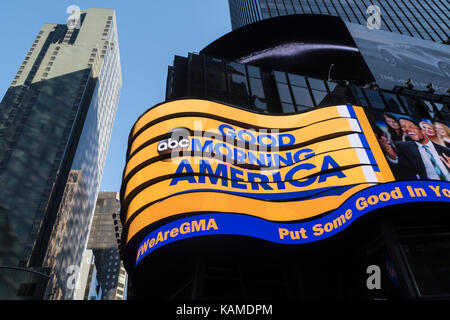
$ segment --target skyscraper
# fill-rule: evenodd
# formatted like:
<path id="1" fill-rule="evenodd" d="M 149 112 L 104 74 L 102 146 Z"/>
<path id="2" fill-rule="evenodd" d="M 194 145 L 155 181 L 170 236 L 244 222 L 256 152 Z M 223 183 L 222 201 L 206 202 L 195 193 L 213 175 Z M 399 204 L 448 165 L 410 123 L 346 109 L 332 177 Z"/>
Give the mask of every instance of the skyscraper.
<path id="1" fill-rule="evenodd" d="M 127 277 L 123 264 L 120 260 L 119 248 L 118 243 L 122 229 L 121 223 L 119 218 L 120 212 L 119 192 L 100 192 L 98 196 L 87 248 L 94 253 L 98 279 L 102 288 L 102 300 L 123 300 L 125 296 L 125 292 Z"/>
<path id="2" fill-rule="evenodd" d="M 380 9 L 380 24 L 381 30 L 389 31 L 423 39 L 439 42 L 449 41 L 450 34 L 449 29 L 450 6 L 448 2 L 440 0 L 428 0 L 424 1 L 410 0 L 393 1 L 383 0 L 376 1 L 358 0 L 343 0 L 337 1 L 323 0 L 229 0 L 232 25 L 233 30 L 245 25 L 261 20 L 279 16 L 294 14 L 321 14 L 341 17 L 344 22 L 348 22 L 366 25 L 368 18 L 375 12 L 371 8 L 375 5 Z"/>
<path id="3" fill-rule="evenodd" d="M 0 184 L 3 190 L 0 196 L 0 296 L 6 299 L 28 298 L 69 299 L 73 296 L 73 289 L 67 284 L 79 266 L 86 244 L 118 102 L 122 82 L 118 38 L 115 11 L 111 9 L 91 9 L 84 11 L 75 10 L 67 24 L 44 24 L 37 36 L 0 104 Z"/>

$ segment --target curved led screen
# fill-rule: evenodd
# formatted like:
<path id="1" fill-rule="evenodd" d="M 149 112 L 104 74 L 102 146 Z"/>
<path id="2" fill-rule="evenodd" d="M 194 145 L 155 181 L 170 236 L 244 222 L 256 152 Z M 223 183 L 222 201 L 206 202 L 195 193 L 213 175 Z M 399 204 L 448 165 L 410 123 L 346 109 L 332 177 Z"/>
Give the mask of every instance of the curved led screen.
<path id="1" fill-rule="evenodd" d="M 136 264 L 155 250 L 169 243 L 198 236 L 227 235 L 246 236 L 283 244 L 299 244 L 321 240 L 341 231 L 362 215 L 380 207 L 414 201 L 450 201 L 450 188 L 445 177 L 431 181 L 429 177 L 417 177 L 418 181 L 394 181 L 398 174 L 398 167 L 406 161 L 401 153 L 406 147 L 396 146 L 398 158 L 388 159 L 384 156 L 393 154 L 384 141 L 387 136 L 379 115 L 367 115 L 361 107 L 349 105 L 331 106 L 291 115 L 272 115 L 260 114 L 205 100 L 188 99 L 164 103 L 149 110 L 137 121 L 130 135 L 121 193 L 122 205 L 121 213 L 125 228 L 123 238 L 127 254 L 132 256 Z M 450 164 L 450 158 L 443 158 L 444 165 Z"/>

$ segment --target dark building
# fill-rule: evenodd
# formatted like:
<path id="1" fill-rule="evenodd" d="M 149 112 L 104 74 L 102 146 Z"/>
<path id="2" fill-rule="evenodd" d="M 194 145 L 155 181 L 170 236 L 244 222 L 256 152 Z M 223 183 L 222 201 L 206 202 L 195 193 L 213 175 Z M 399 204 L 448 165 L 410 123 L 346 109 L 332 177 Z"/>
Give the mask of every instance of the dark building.
<path id="1" fill-rule="evenodd" d="M 120 259 L 118 241 L 120 241 L 120 235 L 122 231 L 122 227 L 119 217 L 120 209 L 119 196 L 117 192 L 99 192 L 98 196 L 93 220 L 91 226 L 87 248 L 93 251 L 97 273 L 97 277 L 102 288 L 102 300 L 122 300 L 126 297 L 125 290 L 127 279 L 127 274 Z"/>
<path id="2" fill-rule="evenodd" d="M 446 45 L 379 30 L 372 30 L 372 38 L 366 41 L 358 25 L 344 22 L 338 16 L 307 14 L 285 16 L 264 20 L 237 28 L 239 23 L 233 22 L 234 31 L 221 37 L 196 54 L 190 53 L 186 57 L 176 56 L 168 70 L 166 102 L 151 108 L 139 118 L 130 136 L 121 194 L 122 207 L 121 216 L 124 227 L 122 239 L 122 256 L 130 278 L 129 298 L 205 299 L 437 299 L 450 297 L 450 220 L 445 214 L 449 207 L 448 200 L 397 204 L 376 209 L 344 230 L 326 239 L 297 245 L 284 245 L 244 235 L 260 230 L 255 224 L 240 232 L 186 238 L 161 245 L 145 256 L 150 245 L 167 240 L 162 235 L 177 238 L 177 224 L 211 212 L 216 213 L 215 217 L 240 211 L 220 211 L 223 189 L 204 197 L 205 206 L 185 203 L 186 208 L 200 208 L 198 212 L 187 211 L 144 225 L 141 229 L 136 226 L 156 208 L 177 211 L 165 202 L 182 208 L 182 191 L 145 204 L 145 197 L 160 192 L 151 186 L 167 178 L 163 173 L 147 171 L 158 177 L 147 181 L 140 173 L 169 158 L 165 154 L 155 150 L 170 137 L 181 142 L 187 137 L 156 131 L 151 135 L 146 131 L 155 128 L 162 122 L 185 117 L 203 117 L 250 130 L 240 115 L 246 110 L 253 116 L 266 115 L 290 118 L 332 106 L 362 106 L 395 178 L 395 182 L 440 180 L 443 188 L 449 188 L 449 170 L 441 163 L 441 176 L 433 176 L 425 168 L 400 170 L 397 163 L 406 163 L 404 158 L 389 159 L 390 153 L 383 141 L 390 141 L 399 155 L 403 147 L 413 143 L 406 128 L 399 137 L 388 126 L 390 115 L 397 121 L 421 119 L 438 130 L 438 123 L 445 123 L 448 132 L 450 117 L 447 74 L 444 65 L 449 57 Z M 380 48 L 379 55 L 368 49 L 376 41 L 395 42 L 393 38 L 407 45 L 434 48 L 428 55 L 438 60 L 436 72 L 413 67 L 425 59 L 410 60 L 408 69 L 397 60 L 384 59 L 382 53 L 386 46 Z M 249 17 L 263 17 L 257 1 L 230 2 L 232 20 L 252 22 Z M 197 99 L 216 102 L 225 109 L 234 108 L 236 116 L 225 118 L 220 114 L 203 115 L 181 110 L 181 106 L 193 106 L 202 103 Z M 379 267 L 382 284 L 380 290 L 367 287 L 371 267 Z M 200 170 L 200 176 L 211 176 L 211 187 L 219 189 L 217 179 L 224 174 L 218 170 Z M 448 153 L 449 139 L 443 131 L 437 149 Z M 189 127 L 187 135 L 192 135 L 190 122 L 174 122 L 180 127 Z M 190 173 L 178 171 L 174 176 L 181 179 Z M 207 189 L 190 190 L 191 194 L 212 191 Z M 153 158 L 145 158 L 146 151 L 158 155 Z M 236 222 L 229 227 L 238 228 L 240 223 Z M 247 197 L 241 188 L 239 197 Z M 190 185 L 196 180 L 187 180 L 185 185 Z M 301 141 L 300 146 L 313 142 Z M 336 130 L 330 137 L 339 136 Z"/>
<path id="3" fill-rule="evenodd" d="M 122 82 L 115 12 L 111 9 L 90 9 L 81 11 L 69 24 L 44 24 L 37 36 L 0 104 L 0 184 L 3 189 L 0 198 L 0 299 L 72 299 L 74 292 L 70 285 L 74 270 L 78 270 L 87 240 L 108 147 Z"/>
<path id="4" fill-rule="evenodd" d="M 324 0 L 229 0 L 231 20 L 233 30 L 251 23 L 274 17 L 297 14 L 316 14 L 336 16 L 347 22 L 365 25 L 374 12 L 367 9 L 375 4 L 380 9 L 380 24 L 381 30 L 394 32 L 413 37 L 440 42 L 448 42 L 450 34 L 449 29 L 450 6 L 447 1 L 435 0 L 418 1 L 414 0 L 390 1 L 386 0 L 375 1 L 355 0 L 344 0 L 338 1 Z"/>
<path id="5" fill-rule="evenodd" d="M 447 85 L 449 77 L 444 68 L 440 74 L 429 73 L 423 70 L 418 71 L 411 66 L 405 73 L 404 80 L 411 78 L 418 81 L 426 78 L 436 85 L 438 80 L 442 85 L 439 94 L 428 90 L 422 85 L 423 90 L 408 89 L 403 83 L 383 82 L 377 74 L 381 67 L 388 68 L 390 76 L 400 69 L 405 69 L 405 65 L 392 66 L 381 57 L 377 60 L 370 55 L 370 47 L 359 47 L 357 42 L 361 33 L 352 32 L 360 26 L 341 23 L 339 18 L 333 18 L 320 15 L 306 15 L 301 18 L 293 16 L 271 21 L 264 21 L 230 33 L 217 40 L 202 50 L 199 55 L 191 54 L 187 57 L 175 57 L 173 66 L 169 67 L 166 100 L 187 97 L 195 97 L 221 101 L 258 111 L 274 113 L 296 112 L 333 104 L 351 103 L 388 111 L 415 114 L 419 113 L 426 117 L 434 117 L 438 112 L 443 120 L 449 120 Z M 440 50 L 437 54 L 444 55 L 443 62 L 450 58 L 446 45 L 438 45 Z M 385 37 L 392 37 L 391 33 L 380 31 L 370 31 Z M 418 41 L 408 37 L 401 36 L 401 40 L 414 44 Z M 293 33 L 282 33 L 283 29 L 295 28 L 300 31 Z M 312 30 L 305 28 L 314 21 L 317 28 Z M 235 40 L 240 46 L 230 46 Z M 333 22 L 333 29 L 325 27 Z M 248 36 L 250 32 L 255 32 L 249 40 Z M 420 42 L 422 46 L 431 44 Z"/>

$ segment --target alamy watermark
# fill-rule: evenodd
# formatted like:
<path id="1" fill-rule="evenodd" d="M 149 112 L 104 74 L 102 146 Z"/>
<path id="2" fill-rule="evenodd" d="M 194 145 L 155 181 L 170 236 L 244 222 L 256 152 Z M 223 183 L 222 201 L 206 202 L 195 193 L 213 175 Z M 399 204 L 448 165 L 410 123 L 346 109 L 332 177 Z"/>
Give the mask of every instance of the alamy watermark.
<path id="1" fill-rule="evenodd" d="M 70 15 L 67 20 L 67 25 L 68 29 L 80 29 L 81 25 L 81 10 L 79 6 L 75 5 L 71 5 L 66 8 L 66 13 L 70 14 Z"/>
<path id="2" fill-rule="evenodd" d="M 366 272 L 366 273 L 370 275 L 367 279 L 366 281 L 366 285 L 369 290 L 380 289 L 381 289 L 381 270 L 379 266 L 375 265 L 371 265 L 367 267 Z"/>
<path id="3" fill-rule="evenodd" d="M 367 28 L 371 30 L 375 29 L 377 30 L 381 29 L 381 10 L 379 6 L 375 5 L 371 5 L 367 7 L 366 13 L 371 15 L 366 19 L 366 24 Z"/>

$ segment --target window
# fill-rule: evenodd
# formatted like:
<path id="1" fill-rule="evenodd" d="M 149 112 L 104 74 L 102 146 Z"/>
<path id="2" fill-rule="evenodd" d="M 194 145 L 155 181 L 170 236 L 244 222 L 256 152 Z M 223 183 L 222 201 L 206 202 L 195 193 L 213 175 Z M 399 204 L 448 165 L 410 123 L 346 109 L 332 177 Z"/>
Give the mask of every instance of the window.
<path id="1" fill-rule="evenodd" d="M 281 105 L 283 113 L 292 113 L 296 112 L 294 105 L 289 103 L 281 103 Z"/>
<path id="2" fill-rule="evenodd" d="M 296 86 L 307 87 L 307 85 L 305 77 L 297 75 L 292 74 L 288 74 L 288 76 L 290 83 L 292 86 Z"/>
<path id="3" fill-rule="evenodd" d="M 383 110 L 386 109 L 386 106 L 383 101 L 381 97 L 379 92 L 375 90 L 368 89 L 364 89 L 364 91 L 366 94 L 372 107 L 372 108 L 379 109 Z"/>
<path id="4" fill-rule="evenodd" d="M 308 81 L 310 86 L 312 90 L 327 91 L 327 89 L 323 80 L 316 79 L 312 78 L 308 78 Z"/>
<path id="5" fill-rule="evenodd" d="M 222 60 L 213 58 L 205 57 L 206 61 L 206 74 L 207 94 L 209 99 L 217 100 L 226 101 L 228 97 L 227 86 L 227 80 L 225 72 L 225 66 Z"/>
<path id="6" fill-rule="evenodd" d="M 423 103 L 426 108 L 427 113 L 428 113 L 430 118 L 432 118 L 432 119 L 436 117 L 436 113 L 434 105 L 430 102 L 430 101 L 422 100 Z"/>
<path id="7" fill-rule="evenodd" d="M 248 65 L 247 68 L 249 77 L 257 78 L 261 79 L 261 75 L 260 70 L 259 68 L 254 66 Z"/>
<path id="8" fill-rule="evenodd" d="M 435 103 L 434 103 L 442 119 L 446 121 L 450 121 L 450 106 L 449 104 Z"/>
<path id="9" fill-rule="evenodd" d="M 359 101 L 358 104 L 361 106 L 369 106 L 369 104 L 363 91 L 362 88 L 358 87 L 352 87 L 355 92 L 356 96 L 357 97 Z"/>
<path id="10" fill-rule="evenodd" d="M 260 109 L 267 110 L 267 106 L 266 102 L 264 89 L 262 80 L 257 78 L 249 77 L 250 87 L 250 88 L 252 95 L 252 105 Z"/>
<path id="11" fill-rule="evenodd" d="M 289 90 L 289 86 L 286 84 L 281 83 L 277 83 L 278 92 L 280 97 L 281 102 L 283 103 L 283 102 L 292 104 L 293 103 L 290 91 Z"/>
<path id="12" fill-rule="evenodd" d="M 190 91 L 188 94 L 199 97 L 204 97 L 204 89 L 203 66 L 203 62 L 202 58 L 196 55 L 190 54 L 189 57 L 189 64 L 190 68 L 189 73 L 189 81 Z"/>
<path id="13" fill-rule="evenodd" d="M 389 110 L 396 113 L 405 113 L 405 111 L 401 104 L 401 103 L 396 94 L 385 92 L 381 93 L 384 97 Z"/>
<path id="14" fill-rule="evenodd" d="M 314 106 L 308 89 L 307 88 L 292 86 L 292 89 L 295 102 L 297 106 L 302 107 L 302 110 L 305 106 L 310 108 Z"/>
<path id="15" fill-rule="evenodd" d="M 420 109 L 420 104 L 418 100 L 414 98 L 407 96 L 399 96 L 402 102 L 406 109 L 406 112 L 411 115 L 417 115 L 421 116 L 422 114 L 421 110 Z"/>
<path id="16" fill-rule="evenodd" d="M 274 71 L 274 75 L 276 82 L 285 83 L 287 84 L 286 74 L 283 72 Z"/>
<path id="17" fill-rule="evenodd" d="M 239 64 L 230 61 L 227 65 L 227 71 L 229 83 L 231 98 L 231 102 L 235 104 L 245 106 L 249 106 L 250 104 L 249 98 L 250 94 L 248 86 L 245 68 L 245 65 Z"/>
<path id="18" fill-rule="evenodd" d="M 332 103 L 331 99 L 329 95 L 324 81 L 322 80 L 312 78 L 308 78 L 308 82 L 312 91 L 315 102 L 316 107 L 319 107 L 331 105 Z"/>

